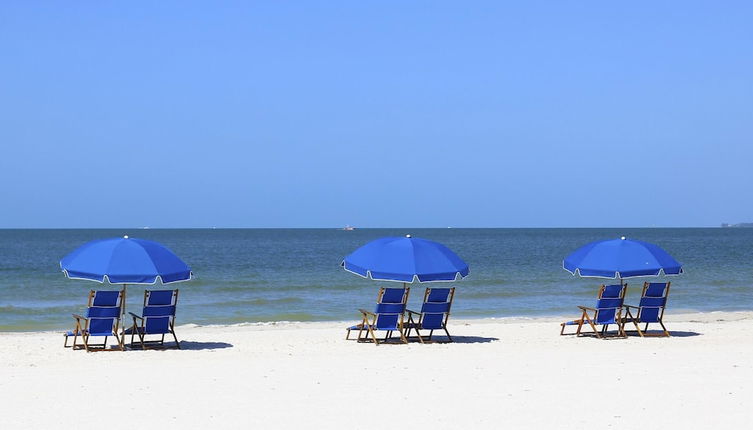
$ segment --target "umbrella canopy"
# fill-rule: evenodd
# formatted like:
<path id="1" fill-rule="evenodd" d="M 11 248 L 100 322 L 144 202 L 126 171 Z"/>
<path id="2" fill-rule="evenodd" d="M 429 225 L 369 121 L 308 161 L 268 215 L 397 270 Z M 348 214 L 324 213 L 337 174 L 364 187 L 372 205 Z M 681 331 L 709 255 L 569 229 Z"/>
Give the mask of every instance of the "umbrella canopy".
<path id="1" fill-rule="evenodd" d="M 157 242 L 124 236 L 123 238 L 114 238 L 91 241 L 81 246 L 63 258 L 60 262 L 61 268 L 68 278 L 124 284 L 154 284 L 159 280 L 164 284 L 175 282 L 190 280 L 193 276 L 190 268 L 170 250 Z"/>
<path id="2" fill-rule="evenodd" d="M 466 277 L 469 273 L 468 265 L 450 249 L 439 243 L 423 239 L 407 236 L 405 237 L 387 237 L 374 240 L 361 247 L 346 257 L 341 264 L 345 270 L 373 280 L 394 281 L 409 283 L 418 282 L 430 282 L 453 281 Z"/>
<path id="3" fill-rule="evenodd" d="M 579 275 L 583 277 L 592 277 L 620 279 L 643 276 L 678 275 L 683 273 L 682 264 L 677 261 L 659 246 L 638 240 L 630 240 L 623 237 L 619 239 L 599 241 L 590 243 L 578 249 L 563 260 L 563 268 L 574 275 Z"/>

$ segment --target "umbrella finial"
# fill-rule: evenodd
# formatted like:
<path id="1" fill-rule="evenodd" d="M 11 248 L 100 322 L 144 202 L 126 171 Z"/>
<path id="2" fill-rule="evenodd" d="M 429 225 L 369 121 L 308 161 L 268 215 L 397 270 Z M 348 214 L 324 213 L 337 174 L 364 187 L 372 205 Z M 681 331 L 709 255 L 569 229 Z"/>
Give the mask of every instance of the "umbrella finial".
<path id="1" fill-rule="evenodd" d="M 128 235 L 124 235 L 123 237 L 124 239 L 128 239 L 129 238 Z"/>
<path id="2" fill-rule="evenodd" d="M 625 236 L 621 236 L 621 240 L 626 240 L 626 237 Z"/>

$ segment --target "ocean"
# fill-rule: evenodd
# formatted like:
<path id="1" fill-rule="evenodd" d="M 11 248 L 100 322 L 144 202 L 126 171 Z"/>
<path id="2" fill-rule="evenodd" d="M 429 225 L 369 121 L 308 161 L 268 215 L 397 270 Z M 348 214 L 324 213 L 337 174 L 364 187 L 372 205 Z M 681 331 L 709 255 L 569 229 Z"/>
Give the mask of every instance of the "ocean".
<path id="1" fill-rule="evenodd" d="M 0 230 L 0 331 L 33 331 L 72 328 L 72 313 L 82 313 L 89 289 L 118 289 L 114 286 L 66 278 L 59 268 L 59 259 L 89 240 L 127 235 L 160 242 L 181 257 L 193 269 L 195 280 L 169 285 L 180 289 L 177 324 L 223 324 L 290 321 L 357 321 L 359 308 L 372 308 L 379 285 L 393 284 L 368 280 L 344 271 L 340 266 L 343 257 L 369 241 L 384 236 L 410 235 L 445 243 L 470 265 L 470 277 L 458 282 L 451 318 L 577 316 L 577 305 L 592 305 L 598 285 L 608 280 L 575 277 L 562 269 L 562 259 L 574 249 L 591 241 L 624 236 L 657 244 L 684 264 L 684 275 L 665 278 L 673 282 L 667 312 L 753 310 L 753 228 L 547 229 L 433 229 L 401 228 L 393 229 L 358 229 L 351 231 L 332 229 L 21 229 Z M 127 311 L 140 313 L 144 286 L 128 285 Z M 656 278 L 630 278 L 626 303 L 637 303 L 643 281 Z M 409 308 L 419 309 L 425 285 L 415 284 L 411 289 Z"/>

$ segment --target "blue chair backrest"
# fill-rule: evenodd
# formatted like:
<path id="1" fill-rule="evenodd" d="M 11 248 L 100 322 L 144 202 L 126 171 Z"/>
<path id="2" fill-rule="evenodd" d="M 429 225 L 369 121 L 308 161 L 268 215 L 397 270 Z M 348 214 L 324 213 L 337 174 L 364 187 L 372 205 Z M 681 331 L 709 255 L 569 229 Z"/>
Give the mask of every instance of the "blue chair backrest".
<path id="1" fill-rule="evenodd" d="M 92 304 L 94 306 L 120 306 L 120 291 L 94 291 L 94 298 Z"/>
<path id="2" fill-rule="evenodd" d="M 162 305 L 169 305 L 173 304 L 174 290 L 157 290 L 155 291 L 149 291 L 147 298 L 147 305 L 153 305 L 157 306 Z"/>
<path id="3" fill-rule="evenodd" d="M 116 322 L 121 318 L 121 291 L 96 290 L 90 293 L 90 301 L 91 305 L 86 310 L 85 315 L 88 320 L 87 327 L 90 333 L 112 333 L 115 329 Z"/>
<path id="4" fill-rule="evenodd" d="M 109 306 L 105 307 L 99 306 L 90 306 L 86 312 L 86 316 L 88 319 L 88 329 L 90 333 L 111 333 L 115 328 L 116 321 L 118 321 L 121 315 L 121 311 L 120 307 Z"/>
<path id="5" fill-rule="evenodd" d="M 145 304 L 142 315 L 144 319 L 144 330 L 146 334 L 162 334 L 169 333 L 176 313 L 177 290 L 158 290 L 152 291 L 146 290 Z"/>
<path id="6" fill-rule="evenodd" d="M 432 302 L 436 303 L 441 302 L 447 302 L 452 288 L 430 288 L 428 296 L 424 302 Z"/>
<path id="7" fill-rule="evenodd" d="M 380 302 L 381 303 L 402 303 L 404 298 L 405 292 L 405 288 L 384 288 Z"/>
<path id="8" fill-rule="evenodd" d="M 621 310 L 624 302 L 624 292 L 626 285 L 608 285 L 603 287 L 601 291 L 600 297 L 597 301 L 596 307 L 597 311 L 595 317 L 595 323 L 600 324 L 613 324 L 617 323 L 618 312 Z"/>
<path id="9" fill-rule="evenodd" d="M 623 305 L 624 299 L 622 298 L 603 298 L 598 300 L 596 308 L 597 310 L 595 319 L 597 324 L 613 324 L 617 323 L 616 319 L 619 311 Z"/>
<path id="10" fill-rule="evenodd" d="M 643 297 L 641 297 L 639 305 L 639 317 L 640 321 L 648 323 L 653 322 L 659 322 L 661 316 L 661 312 L 666 304 L 667 298 L 665 293 L 668 285 L 667 283 L 650 283 L 645 289 Z"/>
<path id="11" fill-rule="evenodd" d="M 421 309 L 421 327 L 425 329 L 441 329 L 450 310 L 451 305 L 450 298 L 450 294 L 453 288 L 430 288 Z"/>
<path id="12" fill-rule="evenodd" d="M 403 314 L 406 308 L 405 298 L 406 288 L 384 288 L 381 293 L 380 302 L 376 305 L 374 313 L 377 315 L 375 325 L 377 329 L 386 330 L 397 330 L 399 325 L 400 318 Z"/>
<path id="13" fill-rule="evenodd" d="M 375 324 L 377 329 L 388 330 L 390 329 L 397 330 L 399 321 L 404 312 L 406 307 L 406 303 L 380 303 L 376 305 L 374 313 L 377 315 Z"/>
<path id="14" fill-rule="evenodd" d="M 624 297 L 623 291 L 624 289 L 624 285 L 615 284 L 617 285 L 607 285 L 604 287 L 600 298 L 615 298 Z"/>

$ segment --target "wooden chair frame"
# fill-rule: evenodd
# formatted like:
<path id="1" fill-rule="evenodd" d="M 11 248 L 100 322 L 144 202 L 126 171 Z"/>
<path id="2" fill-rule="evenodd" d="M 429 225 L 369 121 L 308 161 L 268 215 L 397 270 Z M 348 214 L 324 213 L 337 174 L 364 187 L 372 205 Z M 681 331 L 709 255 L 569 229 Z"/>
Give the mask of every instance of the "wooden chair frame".
<path id="1" fill-rule="evenodd" d="M 567 325 L 577 325 L 577 329 L 575 333 L 567 333 L 571 335 L 574 334 L 579 337 L 587 334 L 591 334 L 600 339 L 604 339 L 608 337 L 608 326 L 611 324 L 603 324 L 601 330 L 597 329 L 596 322 L 599 310 L 592 307 L 582 306 L 578 306 L 582 313 L 580 318 L 569 322 L 561 323 L 561 330 L 560 335 L 565 335 L 564 330 Z M 627 338 L 624 328 L 624 318 L 622 318 L 622 309 L 624 305 L 616 309 L 614 319 L 618 328 L 617 333 L 610 337 Z M 624 299 L 627 289 L 627 284 L 625 283 L 620 294 L 619 298 Z M 599 290 L 598 299 L 602 298 L 606 285 L 602 284 Z M 583 333 L 582 330 L 587 323 L 593 331 L 591 332 Z"/>
<path id="2" fill-rule="evenodd" d="M 410 310 L 407 310 L 408 316 L 406 338 L 411 339 L 410 334 L 412 330 L 416 330 L 416 336 L 421 343 L 432 342 L 433 331 L 437 329 L 429 329 L 429 334 L 426 340 L 424 338 L 420 333 L 419 329 L 423 329 L 422 327 L 424 315 L 423 313 Z M 441 327 L 445 332 L 449 342 L 453 342 L 453 340 L 447 329 L 447 322 L 449 318 L 455 292 L 455 287 L 451 287 L 448 296 L 447 301 L 449 304 L 447 312 L 445 312 L 442 320 Z M 428 297 L 431 291 L 431 287 L 427 287 L 424 294 L 423 303 L 426 303 Z M 417 323 L 413 318 L 414 315 L 420 317 Z"/>
<path id="3" fill-rule="evenodd" d="M 124 303 L 124 290 L 120 290 L 118 295 L 119 309 L 118 316 L 115 320 L 115 324 L 112 331 L 118 343 L 117 347 L 112 348 L 108 348 L 107 340 L 109 336 L 104 336 L 104 341 L 100 344 L 95 344 L 89 343 L 90 336 L 89 329 L 91 319 L 77 314 L 72 314 L 72 317 L 76 320 L 75 327 L 73 331 L 73 342 L 70 348 L 77 350 L 84 349 L 88 352 L 109 351 L 125 351 L 124 340 L 124 334 L 119 335 L 121 319 Z M 90 290 L 87 302 L 87 308 L 91 308 L 96 294 L 96 290 Z M 64 347 L 68 348 L 68 333 L 65 333 Z M 78 344 L 77 341 L 79 336 L 84 344 Z"/>
<path id="4" fill-rule="evenodd" d="M 640 318 L 641 306 L 626 305 L 624 306 L 626 310 L 626 316 L 623 323 L 628 322 L 628 321 L 633 323 L 640 337 L 670 337 L 671 335 L 663 323 L 663 317 L 670 290 L 670 286 L 671 282 L 666 282 L 665 293 L 664 292 L 665 301 L 658 316 L 658 323 L 662 328 L 662 332 L 656 333 L 648 333 L 648 325 L 654 322 L 645 322 L 645 326 L 642 331 L 638 325 L 644 323 Z M 651 283 L 648 282 L 644 282 L 641 298 L 645 297 L 646 291 Z M 635 318 L 631 313 L 631 309 L 635 309 L 637 313 Z"/>
<path id="5" fill-rule="evenodd" d="M 375 328 L 378 315 L 372 312 L 361 309 L 360 308 L 359 311 L 363 317 L 359 330 L 357 341 L 362 342 L 368 342 L 373 341 L 376 345 L 380 344 L 379 340 L 376 335 L 376 330 Z M 407 337 L 405 336 L 404 321 L 404 314 L 400 314 L 398 321 L 398 331 L 400 335 L 400 339 L 402 343 L 408 343 Z M 393 331 L 388 329 L 382 342 L 385 343 L 390 339 L 392 339 Z M 367 336 L 363 335 L 365 329 Z"/>
<path id="6" fill-rule="evenodd" d="M 576 333 L 577 336 L 583 336 L 582 329 L 585 324 L 588 323 L 592 330 L 594 335 L 598 338 L 603 339 L 607 337 L 608 327 L 611 324 L 603 324 L 601 330 L 597 330 L 595 321 L 597 316 L 598 309 L 584 306 L 578 306 L 583 312 L 581 318 L 581 322 L 578 326 Z M 624 323 L 622 320 L 622 307 L 616 309 L 615 319 L 618 329 L 617 334 L 612 337 L 626 338 L 627 336 L 624 329 Z M 594 312 L 593 316 L 589 315 L 589 312 Z"/>
<path id="7" fill-rule="evenodd" d="M 361 322 L 355 326 L 358 330 L 358 334 L 355 340 L 359 342 L 374 342 L 375 345 L 379 345 L 383 343 L 387 343 L 393 336 L 393 330 L 387 330 L 381 343 L 376 334 L 376 325 L 378 316 L 376 313 L 368 311 L 364 309 L 358 309 L 362 316 Z M 400 336 L 400 341 L 407 344 L 408 342 L 405 332 L 404 313 L 399 315 L 398 320 L 397 330 Z M 402 304 L 407 304 L 408 297 L 410 292 L 410 287 L 405 287 L 405 291 L 402 300 Z M 382 286 L 378 295 L 377 304 L 382 303 L 382 298 L 386 289 Z M 355 328 L 349 327 L 346 333 L 346 340 L 349 340 L 350 332 Z"/>
<path id="8" fill-rule="evenodd" d="M 181 349 L 180 344 L 177 338 L 174 327 L 175 321 L 175 316 L 172 317 L 169 323 L 169 329 L 168 333 L 161 333 L 161 340 L 145 340 L 145 337 L 150 334 L 145 333 L 145 327 L 146 319 L 142 316 L 137 315 L 133 312 L 129 312 L 133 319 L 133 326 L 129 329 L 131 336 L 131 341 L 130 346 L 133 347 L 134 343 L 134 337 L 138 336 L 142 350 L 153 349 L 168 349 L 164 344 L 166 334 L 172 334 L 175 342 L 175 347 L 173 348 Z M 178 292 L 180 291 L 176 288 L 173 292 L 172 306 L 177 306 Z M 146 290 L 144 296 L 143 307 L 147 307 L 148 295 L 148 290 Z"/>

